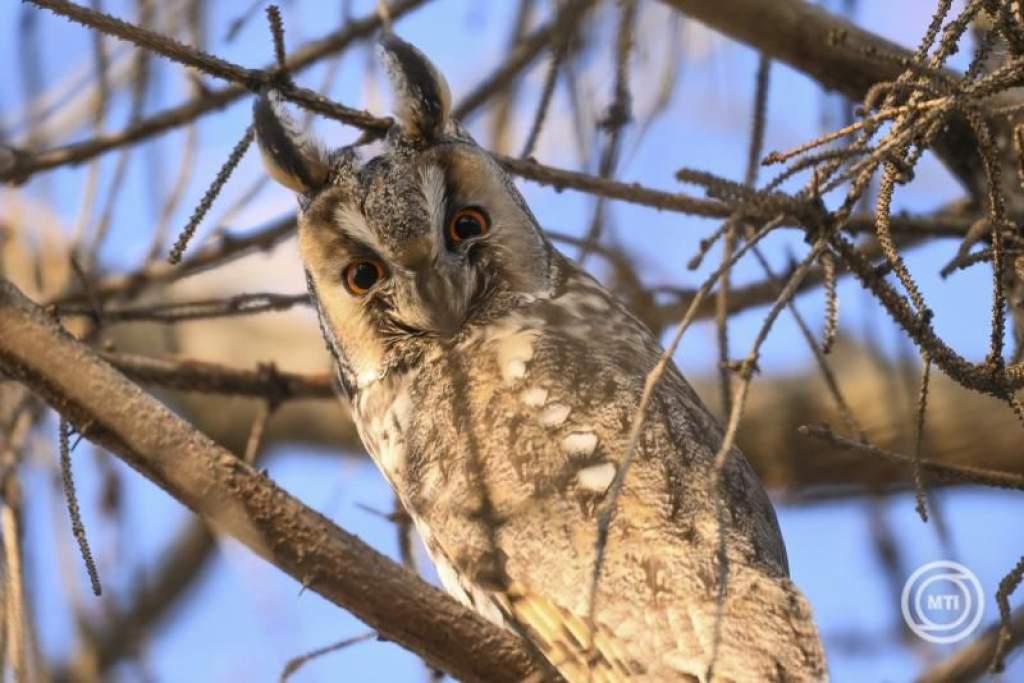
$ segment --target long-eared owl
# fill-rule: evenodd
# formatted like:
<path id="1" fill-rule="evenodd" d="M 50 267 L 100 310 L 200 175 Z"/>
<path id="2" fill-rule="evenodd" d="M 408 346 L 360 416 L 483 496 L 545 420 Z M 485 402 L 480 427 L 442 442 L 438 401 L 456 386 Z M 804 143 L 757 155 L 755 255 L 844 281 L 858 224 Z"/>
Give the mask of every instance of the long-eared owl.
<path id="1" fill-rule="evenodd" d="M 388 32 L 380 49 L 396 94 L 397 117 L 378 155 L 364 161 L 352 147 L 327 152 L 296 126 L 273 89 L 259 96 L 253 109 L 257 139 L 269 174 L 299 195 L 299 247 L 323 333 L 364 444 L 413 519 L 448 591 L 486 616 L 526 637 L 567 681 L 812 681 L 826 678 L 824 657 L 808 604 L 789 578 L 786 553 L 772 506 L 742 453 L 734 449 L 717 480 L 713 459 L 722 438 L 721 428 L 674 365 L 669 365 L 652 393 L 627 469 L 630 434 L 647 377 L 663 352 L 652 333 L 592 277 L 554 248 L 505 172 L 451 116 L 447 81 L 421 52 Z M 598 571 L 599 519 L 609 520 Z"/>

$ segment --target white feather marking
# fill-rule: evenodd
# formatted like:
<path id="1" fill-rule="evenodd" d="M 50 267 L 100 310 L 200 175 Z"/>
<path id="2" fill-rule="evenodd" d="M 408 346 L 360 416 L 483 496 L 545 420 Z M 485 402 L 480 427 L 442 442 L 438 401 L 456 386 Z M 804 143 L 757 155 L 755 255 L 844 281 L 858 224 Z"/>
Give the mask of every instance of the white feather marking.
<path id="1" fill-rule="evenodd" d="M 567 404 L 556 403 L 547 407 L 541 414 L 539 419 L 541 424 L 546 427 L 556 427 L 563 423 L 569 416 L 571 409 Z"/>
<path id="2" fill-rule="evenodd" d="M 581 469 L 577 474 L 576 481 L 579 486 L 590 491 L 601 495 L 607 491 L 615 477 L 617 469 L 615 464 L 610 462 L 604 462 Z"/>
<path id="3" fill-rule="evenodd" d="M 525 376 L 526 372 L 526 367 L 524 362 L 518 359 L 514 359 L 505 362 L 502 368 L 502 374 L 506 384 L 511 384 Z"/>
<path id="4" fill-rule="evenodd" d="M 398 477 L 398 473 L 404 461 L 405 450 L 401 442 L 395 440 L 393 435 L 389 429 L 383 432 L 384 438 L 378 446 L 377 450 L 380 467 L 387 473 Z"/>
<path id="5" fill-rule="evenodd" d="M 368 369 L 363 369 L 358 372 L 356 379 L 357 386 L 362 389 L 375 382 L 380 379 L 381 374 L 377 368 L 366 368 Z"/>
<path id="6" fill-rule="evenodd" d="M 563 438 L 562 444 L 566 451 L 571 455 L 583 456 L 592 454 L 596 448 L 598 442 L 598 438 L 596 434 L 592 432 L 574 432 Z"/>
<path id="7" fill-rule="evenodd" d="M 468 595 L 463 587 L 460 579 L 454 567 L 444 558 L 440 554 L 430 553 L 433 562 L 442 585 L 448 593 L 460 602 L 472 608 L 472 604 Z"/>
<path id="8" fill-rule="evenodd" d="M 443 171 L 438 166 L 430 166 L 420 170 L 420 189 L 427 207 L 428 214 L 430 218 L 431 226 L 436 234 L 442 235 L 445 228 L 446 204 L 445 200 L 446 184 Z M 442 238 L 437 244 L 443 244 Z"/>
<path id="9" fill-rule="evenodd" d="M 662 654 L 662 659 L 669 668 L 684 674 L 688 674 L 693 677 L 702 682 L 706 680 L 704 674 L 707 670 L 707 663 L 697 658 L 678 651 L 673 651 Z"/>
<path id="10" fill-rule="evenodd" d="M 533 344 L 539 333 L 534 330 L 526 330 L 510 334 L 498 340 L 497 353 L 499 368 L 506 385 L 511 385 L 526 375 L 526 363 L 532 359 L 534 352 Z"/>
<path id="11" fill-rule="evenodd" d="M 365 218 L 357 208 L 344 204 L 339 203 L 335 210 L 334 218 L 340 229 L 353 240 L 371 249 L 379 256 L 385 257 L 389 255 L 383 243 L 379 240 L 377 235 L 368 225 Z"/>
<path id="12" fill-rule="evenodd" d="M 546 389 L 539 387 L 535 387 L 523 391 L 521 395 L 521 400 L 526 406 L 533 407 L 540 407 L 544 405 L 547 399 L 548 393 Z"/>

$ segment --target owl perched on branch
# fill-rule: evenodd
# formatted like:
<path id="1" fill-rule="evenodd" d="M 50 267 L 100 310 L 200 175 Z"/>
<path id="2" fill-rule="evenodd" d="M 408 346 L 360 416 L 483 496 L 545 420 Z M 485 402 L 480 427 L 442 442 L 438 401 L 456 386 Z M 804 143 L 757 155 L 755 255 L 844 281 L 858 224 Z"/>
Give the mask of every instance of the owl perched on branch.
<path id="1" fill-rule="evenodd" d="M 398 114 L 380 155 L 362 162 L 351 147 L 328 153 L 296 127 L 273 90 L 258 97 L 254 109 L 256 137 L 270 175 L 300 195 L 299 245 L 321 327 L 364 444 L 412 517 L 448 591 L 489 618 L 521 633 L 567 681 L 818 681 L 826 677 L 823 653 L 807 602 L 789 579 L 786 554 L 772 506 L 743 455 L 733 450 L 718 480 L 712 462 L 722 437 L 720 427 L 673 364 L 657 382 L 627 470 L 629 436 L 647 377 L 663 353 L 654 335 L 600 284 L 554 248 L 505 172 L 450 116 L 451 95 L 445 79 L 418 49 L 387 33 L 380 48 L 396 93 Z"/>

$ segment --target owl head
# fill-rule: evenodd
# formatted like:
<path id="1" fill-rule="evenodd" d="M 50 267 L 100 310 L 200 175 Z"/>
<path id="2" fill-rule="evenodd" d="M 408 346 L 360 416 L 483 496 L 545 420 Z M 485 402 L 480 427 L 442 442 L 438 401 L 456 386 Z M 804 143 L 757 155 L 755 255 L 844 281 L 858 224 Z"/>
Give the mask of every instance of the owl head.
<path id="1" fill-rule="evenodd" d="M 519 300 L 542 296 L 550 289 L 552 250 L 519 193 L 497 163 L 451 117 L 451 95 L 445 78 L 419 50 L 388 32 L 380 41 L 380 52 L 395 93 L 397 116 L 377 156 L 362 160 L 354 146 L 328 151 L 296 125 L 274 90 L 262 93 L 253 105 L 256 138 L 269 175 L 298 194 L 300 209 L 298 223 L 299 246 L 311 293 L 317 303 L 324 333 L 349 389 L 382 376 L 414 348 L 431 343 L 447 343 Z"/>

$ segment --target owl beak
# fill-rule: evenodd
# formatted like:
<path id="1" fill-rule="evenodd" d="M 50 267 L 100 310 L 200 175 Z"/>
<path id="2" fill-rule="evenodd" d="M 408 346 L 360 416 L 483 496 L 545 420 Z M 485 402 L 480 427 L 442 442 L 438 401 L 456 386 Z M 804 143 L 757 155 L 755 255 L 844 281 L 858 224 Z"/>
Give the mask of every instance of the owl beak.
<path id="1" fill-rule="evenodd" d="M 416 285 L 420 300 L 426 309 L 430 326 L 433 331 L 444 337 L 453 337 L 462 327 L 464 322 L 461 289 L 453 278 L 441 269 L 427 269 L 417 274 Z"/>

